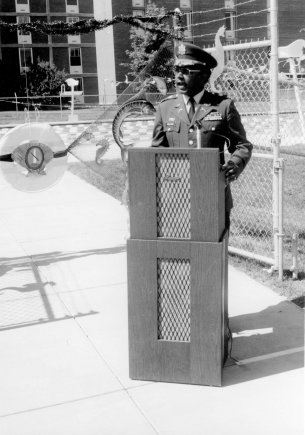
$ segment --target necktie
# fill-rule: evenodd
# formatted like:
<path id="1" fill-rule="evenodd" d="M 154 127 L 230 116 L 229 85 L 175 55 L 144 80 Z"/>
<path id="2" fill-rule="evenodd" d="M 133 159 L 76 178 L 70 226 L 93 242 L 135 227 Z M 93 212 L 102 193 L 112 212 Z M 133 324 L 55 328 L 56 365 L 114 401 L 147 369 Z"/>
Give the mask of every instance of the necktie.
<path id="1" fill-rule="evenodd" d="M 195 101 L 193 97 L 190 97 L 188 102 L 190 107 L 188 115 L 189 117 L 189 119 L 191 122 L 195 113 Z"/>

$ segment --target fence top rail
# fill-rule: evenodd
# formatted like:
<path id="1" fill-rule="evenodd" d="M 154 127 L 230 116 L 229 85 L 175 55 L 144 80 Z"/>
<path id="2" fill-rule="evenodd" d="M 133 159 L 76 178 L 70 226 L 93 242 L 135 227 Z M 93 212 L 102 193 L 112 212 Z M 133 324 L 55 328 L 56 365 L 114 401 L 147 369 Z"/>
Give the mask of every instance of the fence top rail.
<path id="1" fill-rule="evenodd" d="M 265 40 L 261 41 L 253 41 L 244 43 L 234 44 L 224 45 L 222 46 L 224 50 L 224 51 L 243 50 L 251 48 L 256 48 L 267 47 L 271 46 L 271 40 Z M 205 51 L 210 53 L 214 51 L 215 47 L 204 48 Z"/>

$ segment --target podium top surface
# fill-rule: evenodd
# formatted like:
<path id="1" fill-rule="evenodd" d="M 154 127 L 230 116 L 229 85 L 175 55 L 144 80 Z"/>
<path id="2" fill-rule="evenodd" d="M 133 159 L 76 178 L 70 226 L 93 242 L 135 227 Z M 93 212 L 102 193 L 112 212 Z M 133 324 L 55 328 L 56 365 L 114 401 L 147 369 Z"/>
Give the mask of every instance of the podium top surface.
<path id="1" fill-rule="evenodd" d="M 163 153 L 172 154 L 185 154 L 200 153 L 212 156 L 215 155 L 215 156 L 219 156 L 219 149 L 213 148 L 189 148 L 187 147 L 183 148 L 161 147 L 135 147 L 137 148 L 132 148 L 128 149 L 128 152 L 133 152 L 131 153 L 137 152 L 142 153 L 140 152 L 151 153 L 160 153 L 165 154 Z"/>

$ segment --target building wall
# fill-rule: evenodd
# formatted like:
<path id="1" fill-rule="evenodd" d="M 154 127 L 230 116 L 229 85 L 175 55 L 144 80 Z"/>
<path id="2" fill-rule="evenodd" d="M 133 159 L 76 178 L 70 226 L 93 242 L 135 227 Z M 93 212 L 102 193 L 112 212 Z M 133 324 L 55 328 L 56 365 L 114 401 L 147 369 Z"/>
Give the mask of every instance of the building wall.
<path id="1" fill-rule="evenodd" d="M 46 0 L 29 0 L 30 8 L 31 13 L 46 13 Z"/>
<path id="2" fill-rule="evenodd" d="M 114 36 L 114 30 L 115 26 L 110 26 L 107 28 L 96 32 L 96 49 L 98 76 L 99 100 L 101 104 L 111 104 L 116 98 L 116 94 L 117 90 L 116 83 L 117 80 L 116 73 L 115 55 L 114 44 L 115 39 Z M 99 20 L 112 19 L 113 17 L 112 4 L 112 0 L 94 0 L 94 4 L 95 18 Z M 125 39 L 126 37 L 126 28 L 125 30 Z"/>
<path id="3" fill-rule="evenodd" d="M 285 0 L 279 0 L 279 27 L 280 31 L 279 34 L 280 46 L 285 46 L 298 39 L 305 39 L 305 32 L 299 33 L 300 29 L 305 28 L 305 0 L 289 0 L 289 2 Z"/>
<path id="4" fill-rule="evenodd" d="M 224 17 L 225 12 L 224 8 L 225 0 L 190 0 L 191 9 L 187 8 L 185 9 L 181 8 L 180 0 L 152 0 L 159 7 L 163 7 L 168 11 L 172 11 L 178 6 L 183 13 L 192 11 L 192 30 L 193 32 L 191 41 L 202 47 L 213 46 L 215 41 L 215 34 L 220 27 L 226 23 Z M 235 38 L 232 42 L 238 43 L 257 39 L 261 40 L 270 38 L 270 30 L 266 27 L 270 20 L 270 15 L 266 10 L 269 6 L 270 0 L 257 0 L 252 3 L 246 3 L 241 0 L 236 0 L 236 27 Z M 279 45 L 283 46 L 287 45 L 297 39 L 305 39 L 305 33 L 299 33 L 300 29 L 305 27 L 305 0 L 292 0 L 288 2 L 285 0 L 279 0 L 278 5 L 279 13 L 278 17 L 279 25 Z M 115 57 L 116 79 L 123 82 L 128 71 L 128 67 L 122 66 L 122 63 L 128 63 L 128 58 L 126 54 L 126 50 L 130 49 L 129 41 L 127 35 L 130 32 L 126 24 L 120 24 L 113 27 Z M 133 11 L 138 11 L 145 10 L 148 0 L 144 0 L 144 6 L 133 7 L 133 0 L 112 0 L 112 10 L 113 16 L 121 14 L 126 15 L 132 15 Z M 123 84 L 118 87 L 118 92 L 123 91 L 126 86 Z M 225 44 L 226 40 L 222 38 L 222 43 Z M 249 29 L 244 31 L 240 29 Z M 228 38 L 228 43 L 231 42 Z"/>
<path id="5" fill-rule="evenodd" d="M 67 35 L 54 35 L 50 36 L 33 32 L 31 35 L 31 44 L 18 44 L 17 32 L 1 31 L 0 40 L 0 61 L 2 57 L 1 73 L 6 79 L 0 81 L 0 96 L 13 96 L 15 92 L 18 93 L 18 81 L 20 76 L 19 53 L 19 49 L 23 47 L 27 47 L 32 49 L 33 57 L 33 61 L 42 60 L 52 62 L 60 69 L 64 69 L 70 74 L 69 51 L 69 47 L 81 49 L 83 72 L 75 74 L 68 75 L 83 79 L 83 88 L 84 94 L 98 95 L 97 69 L 95 43 L 95 33 L 84 34 L 80 36 L 80 43 L 70 44 Z M 17 15 L 29 15 L 32 23 L 36 20 L 43 21 L 66 21 L 68 16 L 75 16 L 81 19 L 94 18 L 93 0 L 78 0 L 79 13 L 70 14 L 66 12 L 66 0 L 29 0 L 29 6 L 30 10 L 29 14 L 21 14 L 16 12 L 15 0 L 0 0 L 0 18 L 4 21 L 15 23 Z M 98 98 L 94 99 L 97 103 Z M 90 100 L 92 103 L 92 96 Z"/>

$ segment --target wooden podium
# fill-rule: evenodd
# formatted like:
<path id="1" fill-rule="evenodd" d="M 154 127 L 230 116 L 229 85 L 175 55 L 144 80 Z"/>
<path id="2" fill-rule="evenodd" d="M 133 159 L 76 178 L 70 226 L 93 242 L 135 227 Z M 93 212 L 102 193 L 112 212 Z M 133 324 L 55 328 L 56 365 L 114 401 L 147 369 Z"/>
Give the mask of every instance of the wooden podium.
<path id="1" fill-rule="evenodd" d="M 220 172 L 219 151 L 215 149 L 170 149 L 138 148 L 130 150 L 128 159 L 130 214 L 130 238 L 127 243 L 128 281 L 129 349 L 129 360 L 130 378 L 135 379 L 220 386 L 223 365 L 227 356 L 227 236 L 225 230 L 225 192 L 224 174 Z"/>

